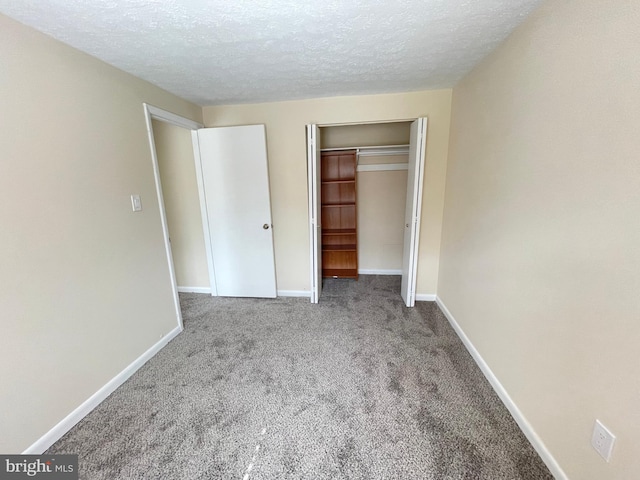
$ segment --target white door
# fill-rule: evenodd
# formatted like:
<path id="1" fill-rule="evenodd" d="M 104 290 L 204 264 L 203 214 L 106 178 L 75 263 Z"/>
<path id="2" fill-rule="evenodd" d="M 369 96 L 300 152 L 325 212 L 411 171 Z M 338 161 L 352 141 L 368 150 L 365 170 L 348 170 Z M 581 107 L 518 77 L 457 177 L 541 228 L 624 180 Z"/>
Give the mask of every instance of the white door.
<path id="1" fill-rule="evenodd" d="M 318 303 L 322 287 L 322 245 L 321 216 L 320 204 L 321 186 L 321 172 L 320 135 L 318 125 L 307 125 L 307 149 L 308 171 L 309 214 L 310 222 L 310 237 L 311 295 L 311 303 Z"/>
<path id="2" fill-rule="evenodd" d="M 214 271 L 218 296 L 276 298 L 276 282 L 265 131 L 264 125 L 198 129 L 198 133 L 204 190 Z"/>
<path id="3" fill-rule="evenodd" d="M 427 123 L 427 118 L 419 118 L 411 124 L 410 142 L 405 219 L 401 295 L 407 307 L 414 307 L 415 299 L 417 272 L 417 261 L 419 241 L 420 222 L 424 171 L 424 162 L 426 141 Z"/>

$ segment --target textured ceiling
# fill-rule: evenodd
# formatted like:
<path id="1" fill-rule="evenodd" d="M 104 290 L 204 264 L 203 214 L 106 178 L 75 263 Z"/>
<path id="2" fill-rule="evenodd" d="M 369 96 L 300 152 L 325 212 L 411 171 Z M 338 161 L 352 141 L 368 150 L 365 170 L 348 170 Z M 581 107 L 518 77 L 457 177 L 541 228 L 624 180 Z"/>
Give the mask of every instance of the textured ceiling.
<path id="1" fill-rule="evenodd" d="M 480 60 L 500 43 L 535 7 L 539 0 L 147 0 L 0 0 L 0 12 L 199 105 L 246 103 L 330 96 L 408 91 L 451 87 Z"/>

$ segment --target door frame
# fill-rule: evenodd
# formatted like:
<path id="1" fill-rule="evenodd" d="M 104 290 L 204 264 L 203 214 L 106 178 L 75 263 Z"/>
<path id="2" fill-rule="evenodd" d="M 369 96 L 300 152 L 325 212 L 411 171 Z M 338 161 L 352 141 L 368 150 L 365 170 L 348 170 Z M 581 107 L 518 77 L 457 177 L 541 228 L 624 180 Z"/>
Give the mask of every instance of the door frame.
<path id="1" fill-rule="evenodd" d="M 416 161 L 415 170 L 420 179 L 419 184 L 418 194 L 416 199 L 418 216 L 416 220 L 417 238 L 410 256 L 411 260 L 410 271 L 414 272 L 409 279 L 412 284 L 411 291 L 414 291 L 412 306 L 415 304 L 415 292 L 417 284 L 417 273 L 419 250 L 419 233 L 421 226 L 422 205 L 424 193 L 423 184 L 425 171 L 427 139 L 425 134 L 422 146 L 422 158 Z M 349 122 L 343 123 L 313 123 L 307 124 L 305 131 L 312 126 L 320 128 L 325 127 L 380 124 L 408 122 L 413 122 L 419 119 L 424 119 L 426 124 L 428 121 L 428 117 L 418 117 L 398 119 L 390 119 L 375 121 Z M 313 246 L 314 225 L 312 224 L 311 211 L 311 207 L 314 201 L 314 192 L 317 196 L 317 192 L 311 188 L 312 176 L 308 170 L 308 201 L 310 214 L 309 218 L 311 254 L 310 263 L 311 276 L 314 276 L 314 263 Z M 313 282 L 310 286 L 310 292 L 311 302 L 314 303 L 313 290 Z M 309 147 L 307 144 L 307 160 L 309 160 Z"/>
<path id="2" fill-rule="evenodd" d="M 202 124 L 147 103 L 143 103 L 144 112 L 153 168 L 155 185 L 163 234 L 163 238 L 172 289 L 175 310 L 178 326 L 183 330 L 183 324 L 179 300 L 178 290 L 169 234 L 158 161 L 152 124 L 152 120 L 162 121 L 191 131 L 192 139 L 194 146 L 194 159 L 196 166 L 196 177 L 199 173 L 199 153 L 196 149 L 197 141 L 197 129 L 204 128 Z M 203 211 L 203 194 L 201 187 L 201 175 L 198 184 L 201 212 Z M 207 250 L 207 257 L 211 257 L 209 244 L 205 240 L 205 246 Z M 210 282 L 214 277 L 210 266 L 209 270 Z M 212 293 L 216 283 L 211 283 Z"/>

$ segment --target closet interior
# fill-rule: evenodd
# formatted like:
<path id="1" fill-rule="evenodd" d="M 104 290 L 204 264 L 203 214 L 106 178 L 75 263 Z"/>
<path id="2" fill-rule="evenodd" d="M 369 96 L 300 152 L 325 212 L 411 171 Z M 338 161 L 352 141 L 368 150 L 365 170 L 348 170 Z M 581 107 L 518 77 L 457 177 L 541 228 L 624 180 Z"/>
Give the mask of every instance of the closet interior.
<path id="1" fill-rule="evenodd" d="M 322 277 L 358 279 L 358 274 L 401 274 L 407 175 L 408 148 L 411 122 L 381 123 L 321 127 L 321 181 Z"/>

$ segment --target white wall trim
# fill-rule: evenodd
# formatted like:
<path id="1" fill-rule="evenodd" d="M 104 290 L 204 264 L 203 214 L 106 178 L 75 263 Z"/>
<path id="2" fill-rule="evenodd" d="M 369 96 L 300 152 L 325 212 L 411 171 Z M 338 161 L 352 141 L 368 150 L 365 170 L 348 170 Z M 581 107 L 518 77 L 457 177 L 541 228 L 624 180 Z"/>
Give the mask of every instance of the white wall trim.
<path id="1" fill-rule="evenodd" d="M 277 296 L 280 297 L 303 297 L 307 298 L 311 297 L 311 292 L 309 291 L 287 290 L 278 290 L 277 292 Z"/>
<path id="2" fill-rule="evenodd" d="M 182 329 L 183 323 L 177 287 L 177 283 L 169 234 L 164 201 L 158 160 L 152 123 L 152 119 L 155 119 L 168 122 L 174 125 L 186 128 L 184 125 L 200 125 L 193 121 L 145 103 L 143 103 L 147 132 L 151 155 L 157 199 L 159 207 L 162 230 L 168 269 L 170 279 L 175 312 L 178 326 Z"/>
<path id="3" fill-rule="evenodd" d="M 179 293 L 194 293 L 211 294 L 211 288 L 207 287 L 182 286 L 178 286 L 177 289 Z"/>
<path id="4" fill-rule="evenodd" d="M 358 269 L 358 274 L 365 275 L 402 275 L 402 269 Z"/>
<path id="5" fill-rule="evenodd" d="M 90 397 L 68 415 L 38 440 L 25 450 L 22 454 L 41 454 L 50 447 L 103 401 L 130 377 L 169 342 L 174 338 L 183 330 L 181 326 L 177 326 L 172 330 L 161 338 L 157 343 L 150 348 Z"/>
<path id="6" fill-rule="evenodd" d="M 557 480 L 568 480 L 567 476 L 546 446 L 522 413 L 501 383 L 457 322 L 442 300 L 436 296 L 436 301 L 439 307 L 466 348 L 487 379 L 522 431 L 551 472 Z"/>
<path id="7" fill-rule="evenodd" d="M 180 116 L 173 113 L 154 106 L 146 103 L 144 103 L 146 109 L 152 118 L 155 119 L 167 122 L 176 126 L 191 130 L 203 128 L 202 124 Z"/>
<path id="8" fill-rule="evenodd" d="M 435 294 L 416 294 L 415 299 L 417 301 L 429 301 L 431 302 L 436 301 L 436 297 L 437 298 Z"/>
<path id="9" fill-rule="evenodd" d="M 357 172 L 387 171 L 393 171 L 408 170 L 408 163 L 398 163 L 394 164 L 357 164 Z"/>

